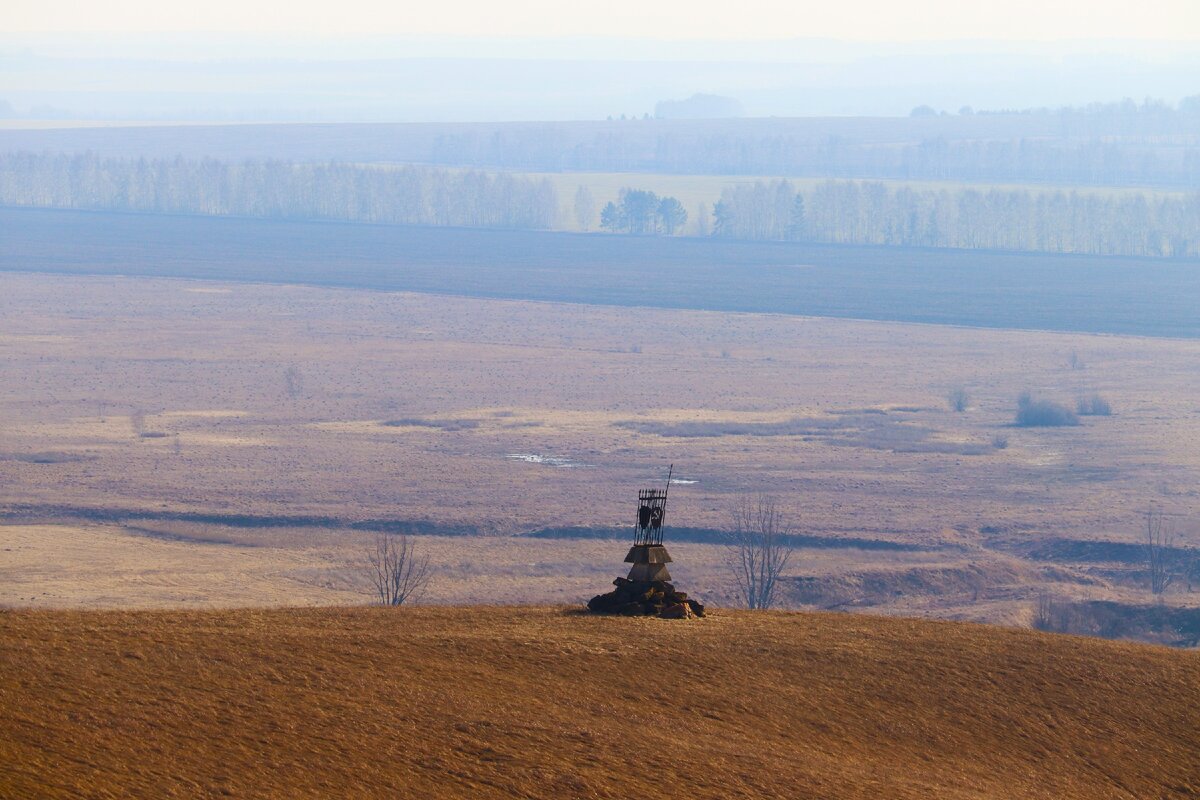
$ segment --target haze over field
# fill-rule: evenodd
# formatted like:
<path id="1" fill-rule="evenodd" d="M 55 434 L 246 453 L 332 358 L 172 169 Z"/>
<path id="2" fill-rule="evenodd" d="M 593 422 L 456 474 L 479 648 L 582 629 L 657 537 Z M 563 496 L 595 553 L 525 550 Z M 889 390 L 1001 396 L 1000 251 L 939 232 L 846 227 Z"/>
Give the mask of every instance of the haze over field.
<path id="1" fill-rule="evenodd" d="M 532 0 L 380 6 L 366 0 L 179 3 L 12 0 L 0 23 L 0 796 L 503 797 L 1123 798 L 1200 796 L 1196 715 L 1200 601 L 1200 9 L 1189 0 L 743 2 L 560 4 Z"/>
<path id="2" fill-rule="evenodd" d="M 350 121 L 427 122 L 467 121 L 588 120 L 672 114 L 666 103 L 703 94 L 732 99 L 726 106 L 677 107 L 673 113 L 688 116 L 900 116 L 923 104 L 955 114 L 963 107 L 992 110 L 1080 105 L 1123 98 L 1160 98 L 1173 104 L 1197 91 L 1187 76 L 1200 72 L 1200 56 L 1193 42 L 1167 40 L 1151 48 L 1128 42 L 1080 42 L 1065 56 L 1049 44 L 1020 42 L 948 41 L 924 47 L 888 42 L 860 43 L 806 38 L 755 45 L 724 42 L 663 42 L 622 38 L 593 38 L 574 41 L 420 39 L 409 37 L 348 38 L 340 42 L 264 38 L 255 34 L 168 37 L 177 43 L 167 49 L 159 37 L 99 38 L 106 46 L 75 49 L 77 38 L 62 34 L 0 35 L 0 98 L 10 106 L 6 115 L 17 119 L 121 121 L 345 122 Z"/>
<path id="3" fill-rule="evenodd" d="M 18 116 L 112 120 L 399 121 L 560 120 L 653 115 L 659 103 L 707 94 L 734 98 L 728 112 L 759 116 L 900 115 L 923 103 L 953 113 L 965 106 L 988 109 L 1076 105 L 1122 98 L 1162 98 L 1172 103 L 1197 91 L 1189 77 L 1200 71 L 1200 12 L 1188 0 L 1155 0 L 1143 3 L 1011 0 L 1002 6 L 934 0 L 908 5 L 872 0 L 837 3 L 778 3 L 756 0 L 732 8 L 670 0 L 648 6 L 627 1 L 562 6 L 531 0 L 498 4 L 475 0 L 383 7 L 360 0 L 346 4 L 213 1 L 197 8 L 140 0 L 100 6 L 77 2 L 10 2 L 0 32 L 0 95 Z"/>

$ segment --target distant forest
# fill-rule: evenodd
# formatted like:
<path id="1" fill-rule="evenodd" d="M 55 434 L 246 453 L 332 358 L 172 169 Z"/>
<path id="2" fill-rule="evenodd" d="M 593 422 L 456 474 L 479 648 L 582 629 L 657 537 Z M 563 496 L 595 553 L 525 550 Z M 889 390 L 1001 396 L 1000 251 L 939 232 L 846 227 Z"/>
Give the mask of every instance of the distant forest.
<path id="1" fill-rule="evenodd" d="M 445 135 L 435 144 L 430 162 L 446 164 L 467 163 L 539 171 L 658 172 L 680 174 L 775 175 L 935 181 L 1000 182 L 1114 186 L 1200 187 L 1200 140 L 1151 143 L 1089 139 L 950 140 L 939 138 L 892 144 L 858 142 L 833 136 L 819 141 L 785 135 L 766 136 L 715 134 L 704 136 L 664 133 L 651 142 L 638 142 L 639 137 L 610 136 L 578 143 L 561 151 L 515 135 L 497 135 L 481 141 L 472 135 Z"/>
<path id="2" fill-rule="evenodd" d="M 163 159 L 212 157 L 229 164 L 274 159 L 300 163 L 395 163 L 534 172 L 626 172 L 1081 186 L 1114 186 L 1192 190 L 1200 189 L 1200 103 L 1191 98 L 1172 108 L 1153 103 L 1104 104 L 1086 108 L 1006 113 L 963 112 L 906 118 L 753 118 L 710 120 L 624 120 L 586 122 L 293 125 L 281 124 L 0 130 L 0 152 L 95 152 L 105 157 Z"/>
<path id="3" fill-rule="evenodd" d="M 559 227 L 561 209 L 557 191 L 549 181 L 512 174 L 429 167 L 251 161 L 234 164 L 208 159 L 138 160 L 81 155 L 15 153 L 0 156 L 0 205 L 330 220 L 535 230 Z M 876 182 L 830 180 L 802 192 L 785 180 L 737 184 L 725 189 L 712 207 L 711 229 L 704 209 L 699 210 L 696 229 L 723 238 L 1165 257 L 1200 256 L 1200 193 L 1168 195 L 1133 191 L 1081 192 L 1050 190 L 895 187 Z M 628 187 L 600 213 L 602 227 L 615 232 L 670 235 L 681 231 L 689 216 L 677 199 Z M 591 194 L 582 187 L 574 200 L 581 220 L 593 213 Z"/>
<path id="4" fill-rule="evenodd" d="M 318 219 L 424 225 L 532 229 L 553 228 L 559 212 L 557 192 L 549 182 L 500 173 L 410 166 L 383 168 L 339 163 L 301 164 L 278 161 L 254 161 L 232 164 L 210 159 L 139 160 L 104 158 L 91 154 L 73 155 L 16 153 L 0 155 L 0 205 L 305 219 Z"/>
<path id="5" fill-rule="evenodd" d="M 738 239 L 781 240 L 1112 255 L 1185 257 L 1200 255 L 1200 193 L 1184 196 L 1147 196 L 1139 192 L 1085 193 L 1054 191 L 951 189 L 936 190 L 889 187 L 877 182 L 826 181 L 807 193 L 798 191 L 786 180 L 728 187 L 713 208 L 713 234 Z"/>
<path id="6" fill-rule="evenodd" d="M 1200 113 L 1173 112 L 1168 115 L 1118 116 L 1077 114 L 1013 116 L 983 114 L 910 120 L 911 126 L 885 119 L 872 131 L 869 120 L 854 120 L 848 133 L 839 133 L 840 123 L 813 121 L 801 126 L 785 121 L 773 127 L 762 121 L 696 123 L 690 127 L 665 127 L 653 121 L 621 122 L 590 138 L 554 128 L 497 130 L 488 135 L 476 130 L 437 134 L 424 161 L 441 164 L 465 164 L 534 171 L 655 172 L 675 174 L 747 175 L 831 178 L 1189 188 L 1200 187 Z M 1012 127 L 1022 135 L 1009 135 Z"/>

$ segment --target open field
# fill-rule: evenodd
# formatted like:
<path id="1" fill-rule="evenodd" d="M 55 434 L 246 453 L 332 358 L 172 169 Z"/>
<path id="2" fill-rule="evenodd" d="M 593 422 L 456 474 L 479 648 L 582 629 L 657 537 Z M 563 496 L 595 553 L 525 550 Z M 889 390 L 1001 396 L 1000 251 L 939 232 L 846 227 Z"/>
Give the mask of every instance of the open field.
<path id="1" fill-rule="evenodd" d="M 1076 256 L 714 240 L 707 238 L 644 237 L 475 229 L 434 228 L 0 208 L 0 269 L 86 274 L 113 274 L 292 283 L 594 304 L 809 315 L 1008 328 L 1059 330 L 1200 338 L 1200 261 Z"/>
<path id="2" fill-rule="evenodd" d="M 978 626 L 833 615 L 723 612 L 694 622 L 592 617 L 557 608 L 466 608 L 245 610 L 221 612 L 3 612 L 0 620 L 0 794 L 12 797 L 570 797 L 1006 798 L 1185 798 L 1200 794 L 1200 722 L 1188 700 L 1200 694 L 1200 663 L 1190 654 L 1157 648 Z"/>
<path id="3" fill-rule="evenodd" d="M 632 492 L 677 465 L 670 519 L 674 572 L 685 589 L 720 606 L 736 601 L 718 538 L 738 497 L 761 490 L 777 495 L 794 521 L 801 549 L 786 580 L 786 603 L 1029 625 L 1039 596 L 1134 605 L 1147 603 L 1139 516 L 1152 501 L 1178 519 L 1179 547 L 1200 546 L 1200 407 L 1193 390 L 1200 343 L 1166 339 L 973 329 L 766 315 L 554 304 L 276 285 L 6 273 L 0 276 L 0 548 L 0 604 L 20 606 L 120 606 L 333 604 L 367 600 L 360 561 L 376 530 L 414 532 L 438 569 L 431 601 L 581 603 L 619 574 Z M 1101 393 L 1116 412 L 1071 429 L 1013 428 L 1015 397 L 1024 390 L 1071 404 L 1079 394 Z M 973 398 L 965 414 L 949 412 L 944 396 L 961 385 Z M 1169 608 L 1197 605 L 1181 582 L 1166 595 Z M 1132 630 L 1122 634 L 1178 643 L 1182 632 Z"/>
<path id="4" fill-rule="evenodd" d="M 900 117 L 819 117 L 727 119 L 469 123 L 147 123 L 102 125 L 61 122 L 35 126 L 11 124 L 0 129 L 0 150 L 89 152 L 126 157 L 252 159 L 329 160 L 464 163 L 497 166 L 496 155 L 524 161 L 562 160 L 573 151 L 612 139 L 624 145 L 628 160 L 652 164 L 659 160 L 655 150 L 664 135 L 684 138 L 747 137 L 754 143 L 785 135 L 809 145 L 827 144 L 832 137 L 849 143 L 888 146 L 942 137 L 952 140 L 1041 138 L 1080 135 L 1073 123 L 1094 134 L 1095 126 L 1113 126 L 1110 135 L 1148 136 L 1165 134 L 1158 121 L 1087 119 L 1072 121 L 1045 115 L 985 115 L 924 118 Z M 1181 119 L 1172 135 L 1190 143 L 1195 135 Z"/>

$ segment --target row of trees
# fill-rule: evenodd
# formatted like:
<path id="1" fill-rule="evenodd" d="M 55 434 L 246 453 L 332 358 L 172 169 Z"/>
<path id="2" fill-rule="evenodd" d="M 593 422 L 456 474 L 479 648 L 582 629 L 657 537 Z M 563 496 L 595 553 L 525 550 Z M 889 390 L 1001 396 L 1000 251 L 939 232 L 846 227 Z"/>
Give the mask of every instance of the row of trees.
<path id="1" fill-rule="evenodd" d="M 1194 187 L 1200 184 L 1200 137 L 1196 133 L 1196 114 L 1179 114 L 1163 121 L 1152 115 L 1112 118 L 1102 115 L 1008 117 L 979 115 L 880 122 L 873 129 L 867 121 L 785 121 L 763 120 L 710 121 L 689 127 L 669 121 L 625 128 L 545 127 L 438 134 L 421 159 L 442 164 L 466 164 L 518 170 L 738 175 L 774 175 L 799 177 L 1114 186 Z"/>
<path id="2" fill-rule="evenodd" d="M 841 243 L 1017 250 L 1041 252 L 1175 257 L 1200 255 L 1200 195 L 1148 195 L 1138 192 L 1086 193 L 1056 191 L 892 188 L 878 182 L 826 181 L 807 192 L 797 190 L 789 181 L 758 182 L 725 188 L 713 211 L 713 234 L 736 239 L 790 240 Z"/>
<path id="3" fill-rule="evenodd" d="M 662 234 L 671 235 L 682 231 L 689 215 L 678 199 L 670 196 L 661 197 L 650 191 L 622 188 L 616 202 L 608 202 L 602 210 L 600 218 L 601 227 L 609 231 L 637 234 Z"/>
<path id="4" fill-rule="evenodd" d="M 412 166 L 384 167 L 336 163 L 311 164 L 274 161 L 159 160 L 102 158 L 92 154 L 74 155 L 16 153 L 0 155 L 0 205 L 341 220 L 430 225 L 549 230 L 559 222 L 559 197 L 550 181 L 509 174 Z M 829 180 L 801 192 L 787 180 L 738 184 L 724 190 L 712 213 L 712 233 L 727 238 L 1144 256 L 1200 256 L 1200 195 L 970 189 L 916 189 L 871 182 Z M 689 215 L 678 199 L 627 187 L 599 213 L 602 228 L 615 232 L 670 235 L 683 232 Z M 575 214 L 585 230 L 594 218 L 596 203 L 590 191 L 581 187 L 575 197 Z M 707 234 L 708 212 L 701 210 L 691 232 Z"/>
<path id="5" fill-rule="evenodd" d="M 309 218 L 425 225 L 539 229 L 553 228 L 559 215 L 559 198 L 551 182 L 500 173 L 407 166 L 391 168 L 330 162 L 314 164 L 277 161 L 251 161 L 234 164 L 210 159 L 137 160 L 81 155 L 14 153 L 0 155 L 0 204 L 8 205 L 291 218 Z"/>

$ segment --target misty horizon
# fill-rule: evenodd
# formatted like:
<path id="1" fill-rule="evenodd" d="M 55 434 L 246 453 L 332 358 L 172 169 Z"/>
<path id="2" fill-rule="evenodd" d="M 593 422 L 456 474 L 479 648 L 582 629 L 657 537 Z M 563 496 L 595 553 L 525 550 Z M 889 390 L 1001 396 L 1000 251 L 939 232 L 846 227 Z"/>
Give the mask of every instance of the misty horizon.
<path id="1" fill-rule="evenodd" d="M 731 99 L 746 117 L 904 116 L 919 105 L 955 114 L 964 107 L 990 111 L 1053 108 L 1152 98 L 1172 104 L 1200 92 L 1200 55 L 1188 42 L 1080 41 L 1062 43 L 994 41 L 875 42 L 800 39 L 765 41 L 662 40 L 604 37 L 276 37 L 241 34 L 90 35 L 0 33 L 0 112 L 11 119 L 183 122 L 493 122 L 593 120 L 655 116 L 658 105 L 707 94 Z"/>

